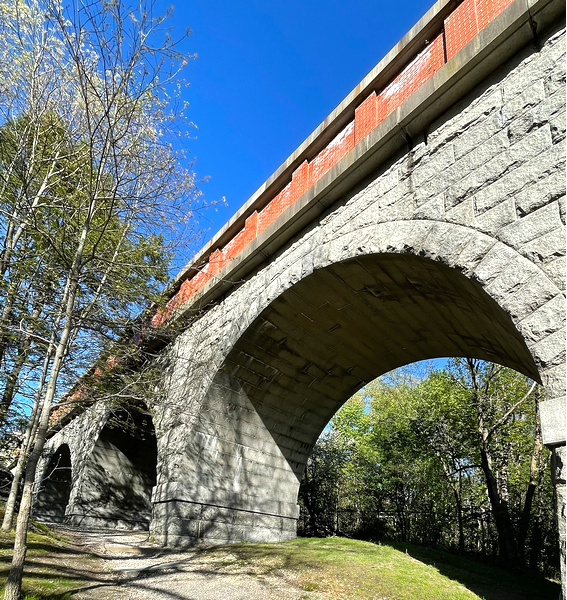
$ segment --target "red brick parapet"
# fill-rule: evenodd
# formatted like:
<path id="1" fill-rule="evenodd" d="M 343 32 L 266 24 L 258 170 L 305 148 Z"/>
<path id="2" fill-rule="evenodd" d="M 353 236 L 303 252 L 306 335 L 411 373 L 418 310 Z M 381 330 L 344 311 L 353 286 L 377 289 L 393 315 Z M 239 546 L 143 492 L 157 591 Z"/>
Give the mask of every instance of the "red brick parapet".
<path id="1" fill-rule="evenodd" d="M 166 307 L 157 311 L 151 322 L 154 327 L 159 327 L 180 307 L 187 302 L 247 246 L 372 131 L 428 80 L 437 71 L 509 5 L 514 0 L 465 0 L 458 3 L 452 2 L 457 5 L 439 24 L 439 28 L 423 47 L 405 62 L 405 66 L 378 89 L 368 90 L 359 98 L 352 117 L 333 138 L 311 158 L 306 158 L 292 172 L 286 184 L 269 200 L 246 216 L 243 226 L 226 243 L 212 246 L 209 254 L 201 257 L 200 266 L 191 266 L 177 282 L 177 286 Z"/>

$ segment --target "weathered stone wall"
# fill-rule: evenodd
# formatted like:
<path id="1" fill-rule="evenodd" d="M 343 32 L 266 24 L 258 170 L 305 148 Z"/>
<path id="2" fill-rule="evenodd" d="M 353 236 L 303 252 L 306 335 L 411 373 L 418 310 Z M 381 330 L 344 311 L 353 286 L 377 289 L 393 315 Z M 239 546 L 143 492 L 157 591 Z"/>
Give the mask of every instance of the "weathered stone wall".
<path id="1" fill-rule="evenodd" d="M 324 391 L 333 396 L 334 374 L 312 374 L 313 406 L 301 370 L 311 368 L 297 360 L 296 376 L 286 373 L 277 350 L 265 348 L 278 359 L 266 366 L 257 360 L 255 340 L 262 341 L 260 322 L 279 298 L 289 298 L 296 284 L 348 262 L 359 269 L 363 257 L 378 257 L 372 276 L 376 278 L 388 255 L 409 255 L 426 259 L 432 282 L 437 276 L 431 264 L 443 265 L 469 280 L 470 288 L 440 271 L 445 285 L 459 287 L 462 296 L 454 296 L 455 307 L 472 290 L 479 298 L 478 306 L 500 307 L 516 333 L 489 340 L 485 349 L 472 324 L 446 310 L 438 332 L 425 330 L 425 317 L 414 324 L 414 342 L 421 344 L 424 359 L 429 346 L 439 348 L 503 362 L 541 380 L 548 396 L 542 407 L 545 440 L 551 446 L 564 444 L 564 425 L 559 416 L 565 405 L 565 168 L 565 49 L 563 29 L 525 49 L 427 129 L 406 151 L 390 159 L 359 187 L 343 197 L 245 281 L 202 314 L 168 349 L 169 369 L 165 378 L 166 400 L 155 410 L 158 445 L 158 472 L 152 528 L 155 537 L 167 543 L 191 543 L 197 539 L 286 539 L 293 535 L 298 483 L 305 461 L 325 419 L 348 397 L 343 389 L 326 408 L 320 404 Z M 407 333 L 405 353 L 396 348 L 396 332 L 388 330 L 382 342 L 396 355 L 387 366 L 418 359 L 411 351 L 412 335 Z M 265 381 L 287 381 L 277 399 L 267 396 Z M 490 308 L 492 322 L 511 332 L 498 310 Z M 355 390 L 370 370 L 350 381 L 348 387 Z M 371 359 L 369 348 L 356 350 L 362 362 Z M 349 293 L 358 293 L 356 283 L 343 282 Z M 351 332 L 363 332 L 365 324 L 363 319 Z M 426 292 L 415 292 L 421 300 L 428 298 Z M 407 319 L 411 323 L 414 314 L 408 308 Z M 470 305 L 462 314 L 474 315 Z"/>
<path id="2" fill-rule="evenodd" d="M 398 131 L 408 144 L 401 151 L 384 152 L 382 165 L 360 168 L 365 175 L 330 202 L 326 196 L 312 219 L 305 213 L 302 230 L 294 223 L 294 237 L 265 253 L 250 251 L 256 269 L 226 288 L 225 295 L 200 311 L 163 354 L 162 400 L 151 406 L 157 436 L 157 480 L 153 491 L 151 531 L 157 540 L 169 544 L 191 544 L 198 540 L 281 540 L 295 537 L 297 488 L 310 450 L 328 420 L 351 393 L 373 378 L 400 365 L 430 357 L 460 355 L 492 360 L 516 368 L 544 384 L 547 398 L 541 407 L 544 442 L 555 450 L 553 467 L 562 519 L 565 511 L 565 32 L 558 24 L 552 32 L 539 37 L 422 131 Z M 86 509 L 98 485 L 104 485 L 103 471 L 94 481 L 92 466 L 114 465 L 124 479 L 109 477 L 105 482 L 145 489 L 149 481 L 104 444 L 95 447 L 107 420 L 107 407 L 99 403 L 80 416 L 49 441 L 45 461 L 63 444 L 69 444 L 73 476 L 67 516 L 76 522 L 93 523 Z M 329 181 L 361 157 L 381 135 L 380 126 L 306 193 L 314 203 Z M 114 500 L 95 516 L 118 522 L 113 510 L 123 501 Z"/>
<path id="3" fill-rule="evenodd" d="M 37 470 L 37 478 L 34 493 L 35 498 L 41 493 L 44 477 L 48 474 L 47 469 L 51 459 L 63 445 L 67 445 L 70 451 L 71 471 L 71 491 L 66 510 L 66 515 L 80 497 L 85 467 L 93 451 L 96 442 L 108 416 L 108 407 L 103 403 L 99 403 L 92 406 L 72 421 L 63 429 L 48 440 L 44 448 Z M 36 502 L 34 509 L 42 509 Z M 41 511 L 37 516 L 41 518 Z"/>
<path id="4" fill-rule="evenodd" d="M 148 419 L 138 418 L 139 412 L 134 408 L 128 410 L 118 409 L 105 402 L 100 402 L 92 406 L 54 436 L 50 438 L 43 452 L 36 489 L 35 515 L 42 520 L 64 520 L 67 524 L 88 527 L 94 526 L 144 529 L 148 528 L 151 515 L 151 491 L 156 482 L 157 453 L 153 427 Z M 53 486 L 50 480 L 53 460 L 60 449 L 69 447 L 71 492 L 65 506 L 61 506 L 64 491 L 61 486 Z M 123 426 L 120 421 L 125 414 L 131 428 Z M 113 420 L 113 427 L 109 426 L 109 417 Z M 50 501 L 56 502 L 57 506 L 51 506 Z"/>
<path id="5" fill-rule="evenodd" d="M 48 441 L 39 474 L 62 445 L 69 446 L 72 474 L 66 521 L 86 525 L 141 526 L 149 517 L 148 489 L 154 482 L 153 463 L 157 463 L 150 529 L 157 540 L 167 544 L 191 544 L 197 541 L 283 540 L 295 537 L 298 486 L 307 458 L 321 430 L 344 401 L 366 382 L 402 364 L 433 357 L 467 356 L 496 361 L 525 373 L 545 385 L 546 399 L 540 406 L 544 441 L 554 452 L 553 473 L 556 483 L 562 540 L 565 534 L 565 31 L 558 23 L 550 32 L 539 34 L 509 62 L 485 78 L 481 85 L 462 97 L 457 92 L 451 109 L 433 122 L 421 119 L 426 129 L 409 131 L 389 117 L 351 150 L 236 258 L 235 274 L 248 261 L 243 280 L 223 283 L 224 295 L 200 310 L 161 357 L 164 373 L 161 390 L 149 407 L 156 427 L 157 449 L 144 458 L 131 456 L 117 437 L 107 436 L 108 404 L 96 403 Z M 457 64 L 450 61 L 428 83 L 432 89 Z M 423 91 L 423 98 L 409 97 L 409 104 L 429 103 L 431 89 Z M 375 151 L 380 138 L 395 149 Z M 280 225 L 292 233 L 275 241 Z M 474 43 L 463 50 L 474 63 Z M 204 286 L 194 306 L 211 292 Z M 492 47 L 500 34 L 494 21 Z M 557 3 L 529 3 L 555 9 Z M 515 1 L 511 11 L 524 9 Z"/>

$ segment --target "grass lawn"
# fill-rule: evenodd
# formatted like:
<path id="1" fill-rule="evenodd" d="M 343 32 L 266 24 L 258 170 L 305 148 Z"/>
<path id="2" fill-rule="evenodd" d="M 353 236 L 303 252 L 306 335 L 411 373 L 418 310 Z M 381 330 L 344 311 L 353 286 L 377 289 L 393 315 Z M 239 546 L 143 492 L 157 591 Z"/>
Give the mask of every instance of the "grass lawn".
<path id="1" fill-rule="evenodd" d="M 292 585 L 304 599 L 363 600 L 557 600 L 559 593 L 559 584 L 524 572 L 513 573 L 431 549 L 399 544 L 383 545 L 341 538 L 314 539 L 300 538 L 291 542 L 264 544 L 243 543 L 196 550 L 200 559 L 219 575 L 233 573 L 252 578 L 268 578 L 278 586 Z M 24 586 L 25 600 L 73 600 L 72 591 L 102 582 L 100 562 L 83 550 L 79 550 L 65 539 L 48 534 L 31 533 Z M 10 562 L 12 535 L 0 534 L 0 585 L 5 582 Z"/>
<path id="2" fill-rule="evenodd" d="M 509 572 L 442 552 L 409 545 L 382 545 L 341 538 L 314 539 L 300 537 L 297 541 L 275 544 L 240 544 L 231 548 L 233 555 L 237 555 L 243 567 L 254 566 L 256 574 L 262 565 L 272 573 L 294 571 L 301 587 L 307 592 L 318 592 L 322 597 L 331 599 L 400 600 L 557 600 L 559 593 L 559 584 L 530 574 Z"/>
<path id="3" fill-rule="evenodd" d="M 40 526 L 45 533 L 28 533 L 28 543 L 29 543 L 22 591 L 24 600 L 65 600 L 70 597 L 69 591 L 83 586 L 87 582 L 92 580 L 92 574 L 95 570 L 95 560 L 87 554 L 76 550 L 69 544 L 65 538 L 55 535 L 45 527 Z M 13 542 L 13 533 L 9 534 L 0 532 L 0 594 L 3 594 L 4 588 L 11 561 Z"/>

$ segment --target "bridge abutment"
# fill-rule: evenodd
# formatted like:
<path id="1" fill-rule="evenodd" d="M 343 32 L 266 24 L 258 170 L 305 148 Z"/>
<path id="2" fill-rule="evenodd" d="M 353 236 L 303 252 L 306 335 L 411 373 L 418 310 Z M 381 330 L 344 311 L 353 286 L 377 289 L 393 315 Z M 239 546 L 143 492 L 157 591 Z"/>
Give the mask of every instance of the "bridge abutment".
<path id="1" fill-rule="evenodd" d="M 292 539 L 296 536 L 296 523 L 299 513 L 297 498 L 299 479 L 273 437 L 269 424 L 258 412 L 235 377 L 221 371 L 216 376 L 197 413 L 184 421 L 185 433 L 163 448 L 166 461 L 176 466 L 168 482 L 158 484 L 154 489 L 152 499 L 154 503 L 151 532 L 155 539 L 172 545 L 190 545 L 200 541 L 223 543 L 229 541 L 280 541 Z M 302 442 L 291 439 L 288 452 L 300 453 Z"/>

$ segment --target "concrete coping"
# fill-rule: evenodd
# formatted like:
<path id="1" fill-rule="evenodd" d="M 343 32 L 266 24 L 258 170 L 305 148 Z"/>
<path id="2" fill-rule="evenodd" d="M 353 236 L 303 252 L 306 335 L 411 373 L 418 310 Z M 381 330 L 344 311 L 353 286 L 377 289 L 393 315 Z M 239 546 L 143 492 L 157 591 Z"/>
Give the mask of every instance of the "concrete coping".
<path id="1" fill-rule="evenodd" d="M 383 87 L 400 72 L 425 46 L 427 40 L 431 39 L 442 30 L 445 18 L 460 4 L 461 0 L 439 0 L 380 61 L 372 70 L 258 189 L 208 243 L 204 246 L 173 280 L 172 285 L 174 291 L 191 269 L 198 269 L 213 251 L 223 247 L 244 227 L 245 221 L 255 210 L 261 210 L 291 178 L 293 171 L 305 160 L 312 160 L 347 123 L 355 118 L 355 109 L 374 90 L 378 90 Z"/>
<path id="2" fill-rule="evenodd" d="M 516 52 L 534 39 L 533 18 L 539 18 L 538 29 L 549 28 L 566 9 L 562 0 L 515 0 L 508 8 L 489 24 L 331 169 L 214 276 L 170 317 L 173 321 L 200 310 L 243 278 L 280 247 L 318 214 L 322 212 L 350 188 L 404 146 L 408 134 L 416 135 L 480 83 Z M 176 281 L 178 287 L 190 268 L 196 269 L 214 248 L 221 247 L 227 235 L 243 223 L 237 219 L 256 209 L 269 181 L 277 175 L 278 171 L 241 210 L 178 277 Z M 424 22 L 433 23 L 438 15 L 446 16 L 445 9 L 454 7 L 452 3 L 438 2 L 398 45 L 407 48 L 420 32 L 426 31 Z M 364 92 L 368 92 L 384 70 L 383 61 L 390 65 L 397 55 L 394 48 L 365 79 Z M 348 101 L 360 87 L 359 98 L 363 94 L 361 85 L 330 115 L 329 120 L 345 104 L 354 107 L 354 99 Z M 287 162 L 279 168 L 289 174 L 295 163 L 286 171 Z M 296 152 L 308 144 L 309 139 Z"/>

